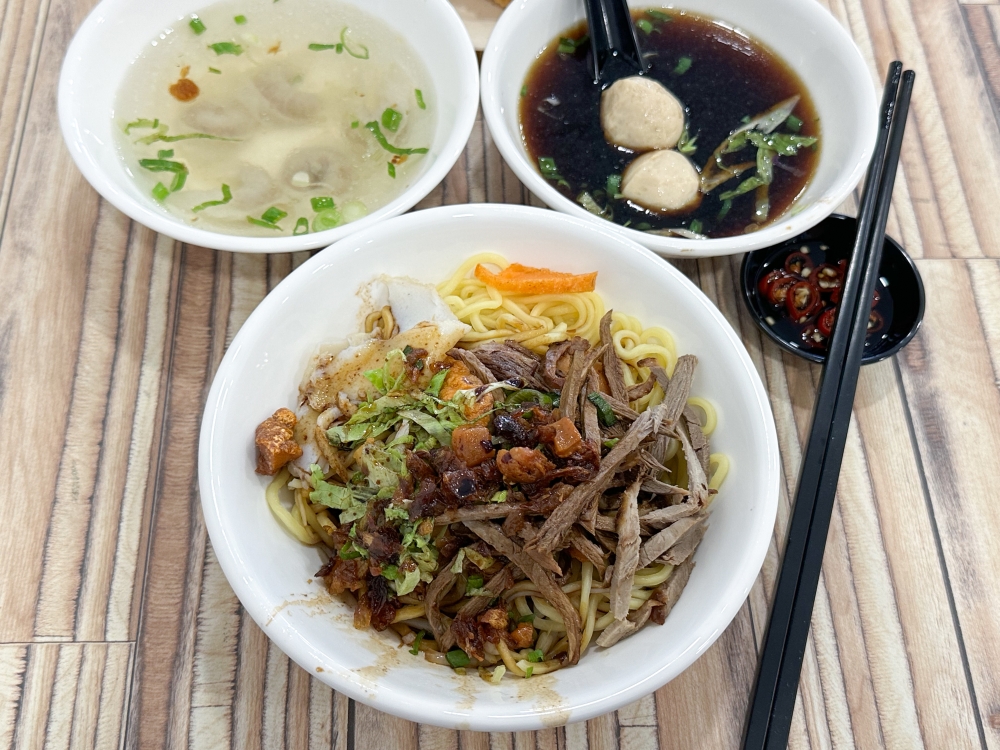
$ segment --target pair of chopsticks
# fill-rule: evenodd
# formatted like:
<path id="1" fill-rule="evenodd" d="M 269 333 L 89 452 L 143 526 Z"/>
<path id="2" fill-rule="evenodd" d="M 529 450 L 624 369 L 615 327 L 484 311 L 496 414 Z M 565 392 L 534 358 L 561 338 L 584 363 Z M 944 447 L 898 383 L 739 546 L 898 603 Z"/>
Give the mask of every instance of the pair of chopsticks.
<path id="1" fill-rule="evenodd" d="M 896 61 L 890 65 L 881 105 L 878 138 L 866 179 L 857 224 L 857 233 L 843 289 L 837 322 L 831 338 L 803 464 L 756 685 L 742 750 L 785 750 L 787 742 L 814 603 L 863 354 L 873 293 L 879 273 L 887 219 L 915 74 Z"/>

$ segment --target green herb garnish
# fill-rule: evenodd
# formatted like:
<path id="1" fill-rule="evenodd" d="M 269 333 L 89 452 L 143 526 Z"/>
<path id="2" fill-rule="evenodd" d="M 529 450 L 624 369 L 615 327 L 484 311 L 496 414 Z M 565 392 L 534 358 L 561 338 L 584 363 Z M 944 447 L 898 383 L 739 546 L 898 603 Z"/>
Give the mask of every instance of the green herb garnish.
<path id="1" fill-rule="evenodd" d="M 664 23 L 672 21 L 672 17 L 669 15 L 660 11 L 653 9 L 646 10 L 646 14 L 657 21 Z"/>
<path id="2" fill-rule="evenodd" d="M 533 623 L 535 618 L 534 613 L 530 613 L 523 616 L 518 619 L 518 623 Z"/>
<path id="3" fill-rule="evenodd" d="M 703 230 L 703 226 L 701 221 L 697 219 L 692 219 L 689 225 L 689 230 L 697 234 L 701 234 Z"/>
<path id="4" fill-rule="evenodd" d="M 230 54 L 238 56 L 242 54 L 244 50 L 241 45 L 231 42 L 219 42 L 207 46 L 211 49 L 218 55 Z"/>
<path id="5" fill-rule="evenodd" d="M 470 663 L 470 658 L 463 650 L 455 648 L 446 653 L 446 659 L 453 668 L 458 668 L 466 666 Z"/>
<path id="6" fill-rule="evenodd" d="M 159 127 L 159 119 L 152 120 L 141 118 L 127 124 L 124 129 L 126 135 L 130 134 L 131 129 L 135 128 L 150 129 L 154 129 Z"/>
<path id="7" fill-rule="evenodd" d="M 390 107 L 385 109 L 381 116 L 381 123 L 383 127 L 393 133 L 397 132 L 402 120 L 402 114 L 394 109 Z"/>
<path id="8" fill-rule="evenodd" d="M 620 190 L 622 175 L 611 175 L 607 178 L 606 185 L 606 191 L 609 197 L 616 199 L 620 199 L 622 197 Z"/>
<path id="9" fill-rule="evenodd" d="M 493 496 L 492 495 L 488 502 L 495 503 L 502 503 L 507 501 L 508 492 L 506 489 L 495 492 Z"/>
<path id="10" fill-rule="evenodd" d="M 466 594 L 469 595 L 474 591 L 481 589 L 484 584 L 484 578 L 479 575 L 473 575 L 468 577 L 466 585 Z"/>
<path id="11" fill-rule="evenodd" d="M 387 171 L 389 176 L 394 179 L 396 176 L 396 172 L 395 165 L 391 162 L 387 162 Z"/>
<path id="12" fill-rule="evenodd" d="M 800 132 L 803 125 L 803 121 L 799 118 L 793 115 L 789 115 L 785 122 L 785 124 L 789 129 L 796 133 Z"/>
<path id="13" fill-rule="evenodd" d="M 232 198 L 232 194 L 230 188 L 227 184 L 222 184 L 221 189 L 223 198 L 220 200 L 215 200 L 207 201 L 192 208 L 192 212 L 198 212 L 210 207 L 227 204 Z"/>
<path id="14" fill-rule="evenodd" d="M 526 657 L 527 661 L 534 663 L 542 662 L 544 655 L 542 651 L 538 649 L 535 650 L 529 651 Z"/>
<path id="15" fill-rule="evenodd" d="M 221 70 L 218 69 L 213 67 L 209 67 L 208 70 L 211 73 L 217 74 L 221 74 Z"/>
<path id="16" fill-rule="evenodd" d="M 587 397 L 590 402 L 594 404 L 597 409 L 598 414 L 598 418 L 601 424 L 606 427 L 610 427 L 616 423 L 617 419 L 610 404 L 597 392 L 591 392 Z"/>
<path id="17" fill-rule="evenodd" d="M 426 104 L 423 97 L 422 91 L 419 89 L 415 89 L 414 91 L 417 104 L 418 108 L 425 110 L 426 108 Z"/>
<path id="18" fill-rule="evenodd" d="M 314 212 L 320 212 L 327 209 L 335 208 L 335 203 L 332 197 L 324 196 L 311 197 L 310 202 Z"/>
<path id="19" fill-rule="evenodd" d="M 173 148 L 168 150 L 159 150 L 156 156 L 160 159 L 168 159 L 174 157 L 174 152 Z"/>
<path id="20" fill-rule="evenodd" d="M 555 180 L 559 186 L 570 187 L 569 183 L 562 176 L 558 171 L 554 158 L 550 157 L 539 157 L 538 162 L 540 171 L 544 178 L 551 180 Z"/>
<path id="21" fill-rule="evenodd" d="M 243 25 L 247 23 L 247 18 L 243 14 L 234 16 L 234 22 L 239 25 Z"/>
<path id="22" fill-rule="evenodd" d="M 354 129 L 359 128 L 360 124 L 359 120 L 353 120 L 351 124 L 351 128 Z"/>
<path id="23" fill-rule="evenodd" d="M 574 39 L 566 37 L 560 37 L 557 52 L 564 54 L 574 54 L 581 47 L 589 41 L 589 35 L 585 35 L 578 39 Z"/>
<path id="24" fill-rule="evenodd" d="M 198 16 L 193 16 L 189 22 L 189 25 L 196 35 L 202 34 L 206 29 L 205 25 Z"/>
<path id="25" fill-rule="evenodd" d="M 530 665 L 526 668 L 525 673 L 525 679 L 529 678 L 533 675 L 533 671 L 534 667 Z"/>
<path id="26" fill-rule="evenodd" d="M 682 56 L 673 70 L 673 75 L 682 75 L 688 71 L 691 67 L 693 62 L 691 57 L 686 56 Z"/>
<path id="27" fill-rule="evenodd" d="M 152 190 L 153 197 L 159 202 L 163 202 L 169 195 L 170 191 L 162 182 L 157 182 L 157 183 Z"/>
<path id="28" fill-rule="evenodd" d="M 286 212 L 274 206 L 272 206 L 261 215 L 262 220 L 273 224 L 276 223 L 288 215 Z"/>
<path id="29" fill-rule="evenodd" d="M 297 236 L 309 233 L 309 224 L 308 220 L 304 217 L 300 217 L 297 221 L 295 226 L 293 230 L 293 235 Z"/>
<path id="30" fill-rule="evenodd" d="M 422 641 L 425 636 L 425 631 L 422 630 L 417 632 L 412 648 L 408 651 L 413 655 L 418 655 L 420 651 L 420 646 Z"/>
<path id="31" fill-rule="evenodd" d="M 308 50 L 317 51 L 335 50 L 338 55 L 346 51 L 349 55 L 358 59 L 369 59 L 369 51 L 366 46 L 358 44 L 357 49 L 353 49 L 345 38 L 349 28 L 345 26 L 342 30 L 340 36 L 340 41 L 334 44 L 316 43 L 312 43 L 308 45 Z"/>
<path id="32" fill-rule="evenodd" d="M 651 33 L 654 28 L 653 24 L 647 19 L 639 19 L 635 25 L 642 31 L 647 34 Z"/>
<path id="33" fill-rule="evenodd" d="M 385 136 L 382 132 L 378 122 L 372 120 L 364 126 L 370 131 L 383 149 L 397 155 L 424 154 L 428 152 L 429 148 L 400 148 L 389 144 Z"/>
<path id="34" fill-rule="evenodd" d="M 170 188 L 170 192 L 177 192 L 184 186 L 188 173 L 188 167 L 182 163 L 165 159 L 139 159 L 139 165 L 143 168 L 153 172 L 171 172 L 175 174 Z"/>
<path id="35" fill-rule="evenodd" d="M 722 201 L 722 205 L 719 212 L 717 216 L 717 220 L 721 222 L 727 215 L 731 209 L 733 204 L 732 199 L 726 199 Z"/>
<path id="36" fill-rule="evenodd" d="M 343 223 L 343 218 L 340 212 L 334 208 L 329 208 L 317 213 L 312 222 L 312 232 L 320 232 L 335 228 Z"/>
<path id="37" fill-rule="evenodd" d="M 607 440 L 602 441 L 602 446 L 609 449 L 614 447 L 620 440 L 620 438 L 612 438 Z"/>

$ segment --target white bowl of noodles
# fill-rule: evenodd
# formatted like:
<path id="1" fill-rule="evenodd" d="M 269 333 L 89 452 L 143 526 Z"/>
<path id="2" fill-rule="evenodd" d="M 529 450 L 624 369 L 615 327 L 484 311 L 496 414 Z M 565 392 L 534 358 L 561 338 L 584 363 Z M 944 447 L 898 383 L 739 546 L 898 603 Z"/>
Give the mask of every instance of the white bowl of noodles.
<path id="1" fill-rule="evenodd" d="M 613 710 L 657 689 L 692 664 L 726 628 L 750 592 L 767 550 L 777 509 L 779 469 L 776 433 L 765 390 L 739 337 L 714 305 L 681 273 L 632 241 L 592 223 L 534 208 L 490 205 L 440 207 L 399 217 L 338 242 L 297 268 L 254 311 L 235 338 L 217 372 L 203 416 L 199 457 L 200 488 L 206 524 L 219 562 L 243 605 L 268 636 L 304 669 L 346 695 L 408 720 L 482 731 L 530 730 L 582 720 Z M 596 290 L 604 306 L 636 317 L 644 327 L 662 326 L 669 331 L 677 352 L 699 357 L 692 392 L 713 403 L 718 419 L 711 447 L 729 457 L 729 474 L 712 504 L 709 529 L 696 553 L 691 579 L 663 626 L 650 625 L 607 649 L 590 647 L 576 665 L 528 679 L 505 678 L 492 685 L 470 670 L 465 676 L 410 654 L 391 629 L 381 633 L 353 628 L 353 605 L 330 596 L 313 578 L 324 559 L 317 548 L 301 544 L 274 519 L 264 498 L 270 479 L 254 474 L 254 427 L 280 406 L 295 407 L 303 371 L 318 345 L 358 332 L 369 310 L 357 292 L 382 273 L 440 284 L 471 256 L 483 252 L 498 253 L 512 262 L 574 273 L 597 272 Z"/>

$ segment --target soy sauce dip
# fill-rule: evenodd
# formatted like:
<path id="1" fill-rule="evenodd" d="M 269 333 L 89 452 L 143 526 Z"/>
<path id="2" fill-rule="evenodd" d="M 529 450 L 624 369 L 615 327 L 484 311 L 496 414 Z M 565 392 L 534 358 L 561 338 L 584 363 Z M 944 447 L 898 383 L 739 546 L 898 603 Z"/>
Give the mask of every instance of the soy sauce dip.
<path id="1" fill-rule="evenodd" d="M 812 240 L 795 247 L 779 247 L 761 266 L 753 282 L 764 313 L 764 321 L 778 337 L 796 348 L 815 353 L 826 353 L 839 308 L 840 291 L 848 265 L 843 252 L 838 253 L 820 240 Z M 866 352 L 875 350 L 888 335 L 893 317 L 893 299 L 885 278 L 879 277 L 876 283 L 865 346 Z M 787 299 L 794 293 L 799 298 L 790 303 Z"/>

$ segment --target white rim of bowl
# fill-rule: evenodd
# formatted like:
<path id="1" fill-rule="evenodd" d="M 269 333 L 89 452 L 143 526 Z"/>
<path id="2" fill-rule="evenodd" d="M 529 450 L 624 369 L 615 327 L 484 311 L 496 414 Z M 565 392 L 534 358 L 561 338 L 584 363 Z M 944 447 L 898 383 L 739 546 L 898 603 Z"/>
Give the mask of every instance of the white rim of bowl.
<path id="1" fill-rule="evenodd" d="M 424 0 L 427 6 L 436 8 L 443 26 L 460 47 L 459 53 L 463 59 L 463 85 L 466 94 L 459 102 L 457 115 L 444 146 L 424 173 L 413 185 L 391 202 L 359 220 L 326 231 L 295 236 L 267 238 L 232 235 L 194 228 L 171 215 L 156 211 L 123 192 L 89 156 L 74 113 L 69 107 L 73 73 L 70 63 L 87 52 L 91 34 L 111 8 L 124 0 L 102 0 L 91 12 L 74 35 L 63 61 L 58 86 L 58 116 L 64 141 L 78 168 L 88 182 L 102 197 L 127 216 L 152 230 L 182 242 L 219 250 L 253 253 L 288 253 L 325 247 L 343 238 L 408 210 L 425 197 L 443 180 L 462 154 L 474 126 L 479 100 L 479 79 L 476 53 L 469 34 L 456 10 L 448 0 Z"/>
<path id="2" fill-rule="evenodd" d="M 877 97 L 868 68 L 856 44 L 831 13 L 818 3 L 804 2 L 799 6 L 803 13 L 811 14 L 815 22 L 830 27 L 832 40 L 845 51 L 844 57 L 860 80 L 868 81 L 866 89 L 870 127 L 864 130 L 862 148 L 846 179 L 833 192 L 819 198 L 807 207 L 754 233 L 734 237 L 700 240 L 656 236 L 621 226 L 595 216 L 564 196 L 547 182 L 526 158 L 510 134 L 502 115 L 499 88 L 501 83 L 497 68 L 506 41 L 517 29 L 521 13 L 534 2 L 545 0 L 523 0 L 507 7 L 494 27 L 482 56 L 480 89 L 484 117 L 493 139 L 505 161 L 530 191 L 552 208 L 593 223 L 611 224 L 621 234 L 666 257 L 700 258 L 743 253 L 780 243 L 813 227 L 829 215 L 851 194 L 867 170 L 875 144 L 877 128 Z"/>
<path id="3" fill-rule="evenodd" d="M 561 704 L 556 708 L 498 717 L 473 710 L 433 716 L 404 702 L 390 702 L 384 690 L 373 695 L 359 688 L 357 683 L 341 678 L 333 666 L 314 673 L 317 657 L 308 643 L 280 630 L 281 619 L 270 617 L 279 603 L 262 591 L 237 558 L 216 494 L 222 490 L 221 478 L 215 474 L 216 416 L 225 404 L 234 361 L 243 356 L 244 340 L 292 293 L 300 281 L 341 255 L 347 257 L 362 239 L 357 236 L 348 237 L 316 254 L 283 279 L 252 312 L 227 350 L 213 380 L 202 419 L 199 443 L 199 490 L 205 523 L 219 564 L 246 611 L 279 648 L 302 667 L 342 694 L 378 709 L 415 722 L 478 731 L 526 731 L 550 727 L 545 718 L 571 711 L 574 723 L 613 711 L 652 692 L 684 672 L 714 643 L 739 612 L 759 574 L 772 538 L 780 490 L 780 459 L 776 429 L 766 390 L 741 339 L 720 311 L 692 281 L 641 245 L 600 225 L 543 209 L 505 204 L 468 204 L 437 207 L 396 217 L 369 230 L 368 242 L 400 226 L 413 225 L 414 229 L 440 218 L 471 221 L 481 216 L 532 217 L 544 212 L 548 221 L 586 227 L 641 257 L 643 262 L 665 270 L 695 294 L 705 314 L 717 324 L 735 348 L 739 362 L 749 379 L 766 436 L 764 484 L 769 484 L 754 525 L 747 531 L 753 538 L 743 558 L 748 561 L 718 598 L 725 605 L 718 607 L 702 622 L 700 640 L 695 637 L 683 655 L 627 688 L 595 700 Z"/>

